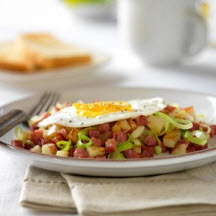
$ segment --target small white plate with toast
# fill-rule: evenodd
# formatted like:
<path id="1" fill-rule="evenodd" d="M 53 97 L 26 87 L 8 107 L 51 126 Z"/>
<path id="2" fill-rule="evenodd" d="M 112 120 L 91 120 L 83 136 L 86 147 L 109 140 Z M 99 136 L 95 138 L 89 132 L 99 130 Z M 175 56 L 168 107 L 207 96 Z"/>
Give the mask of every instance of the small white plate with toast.
<path id="1" fill-rule="evenodd" d="M 93 51 L 89 49 L 84 49 L 64 43 L 49 34 L 24 34 L 16 38 L 14 42 L 0 43 L 0 81 L 6 83 L 29 83 L 41 81 L 75 78 L 81 75 L 88 75 L 96 69 L 109 61 L 109 56 L 103 53 L 97 51 Z"/>

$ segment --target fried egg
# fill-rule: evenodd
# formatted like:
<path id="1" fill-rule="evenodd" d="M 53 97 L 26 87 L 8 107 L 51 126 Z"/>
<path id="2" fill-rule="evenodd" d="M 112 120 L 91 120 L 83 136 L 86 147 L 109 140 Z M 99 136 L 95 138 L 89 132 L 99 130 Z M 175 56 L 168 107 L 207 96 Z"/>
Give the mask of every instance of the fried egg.
<path id="1" fill-rule="evenodd" d="M 166 102 L 161 98 L 154 98 L 150 99 L 141 100 L 121 101 L 105 101 L 90 103 L 86 103 L 78 102 L 69 107 L 67 107 L 51 115 L 39 123 L 39 127 L 46 127 L 53 124 L 56 124 L 68 127 L 78 128 L 83 127 L 87 127 L 96 125 L 115 121 L 123 119 L 134 118 L 139 117 L 137 116 L 143 115 L 147 116 L 155 113 L 163 109 L 167 106 Z"/>

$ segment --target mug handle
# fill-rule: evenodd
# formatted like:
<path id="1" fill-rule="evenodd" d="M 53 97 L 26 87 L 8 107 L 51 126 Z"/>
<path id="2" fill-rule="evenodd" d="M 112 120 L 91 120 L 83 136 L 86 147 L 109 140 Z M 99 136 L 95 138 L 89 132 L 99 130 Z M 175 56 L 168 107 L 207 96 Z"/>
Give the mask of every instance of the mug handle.
<path id="1" fill-rule="evenodd" d="M 188 57 L 193 56 L 197 54 L 206 46 L 207 42 L 207 24 L 204 18 L 199 14 L 195 11 L 189 11 L 187 14 L 187 18 L 188 22 L 186 34 L 187 34 L 186 38 L 187 38 L 185 45 L 184 52 L 185 56 Z M 192 26 L 191 24 L 192 22 Z"/>

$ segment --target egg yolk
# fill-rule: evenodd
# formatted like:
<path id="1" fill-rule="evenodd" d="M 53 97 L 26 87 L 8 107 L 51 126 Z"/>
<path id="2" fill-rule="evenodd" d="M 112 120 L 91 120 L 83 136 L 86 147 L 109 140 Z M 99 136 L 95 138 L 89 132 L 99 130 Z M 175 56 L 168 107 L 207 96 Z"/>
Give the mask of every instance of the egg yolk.
<path id="1" fill-rule="evenodd" d="M 76 111 L 79 116 L 95 117 L 97 116 L 115 112 L 120 112 L 125 111 L 123 112 L 131 111 L 132 109 L 131 105 L 128 103 L 124 101 L 108 101 L 106 102 L 96 102 L 87 104 L 81 103 L 75 103 L 74 102 L 73 107 L 75 107 Z"/>

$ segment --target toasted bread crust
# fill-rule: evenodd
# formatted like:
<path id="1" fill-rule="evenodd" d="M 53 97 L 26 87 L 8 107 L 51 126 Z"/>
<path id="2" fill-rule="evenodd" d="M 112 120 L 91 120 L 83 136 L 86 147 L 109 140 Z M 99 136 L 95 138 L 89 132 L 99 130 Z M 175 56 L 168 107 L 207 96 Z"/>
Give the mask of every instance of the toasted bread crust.
<path id="1" fill-rule="evenodd" d="M 64 43 L 54 37 L 50 34 L 46 33 L 41 33 L 37 34 L 33 33 L 27 33 L 19 36 L 11 46 L 13 47 L 10 51 L 9 49 L 1 53 L 1 44 L 0 47 L 0 68 L 14 71 L 27 72 L 33 72 L 39 69 L 49 69 L 67 66 L 85 65 L 91 63 L 92 59 L 91 55 L 86 52 L 72 46 Z"/>

